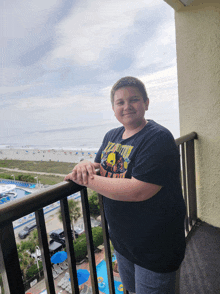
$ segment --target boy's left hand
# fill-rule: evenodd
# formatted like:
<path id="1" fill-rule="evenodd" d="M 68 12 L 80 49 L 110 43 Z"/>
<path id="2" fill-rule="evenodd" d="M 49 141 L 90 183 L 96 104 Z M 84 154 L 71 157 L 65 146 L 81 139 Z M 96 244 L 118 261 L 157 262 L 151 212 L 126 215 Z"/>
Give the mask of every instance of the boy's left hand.
<path id="1" fill-rule="evenodd" d="M 82 161 L 74 167 L 73 171 L 64 178 L 64 180 L 71 180 L 80 185 L 87 185 L 88 183 L 88 178 L 89 176 L 92 180 L 94 178 L 94 174 L 96 174 L 95 168 L 95 164 L 90 162 L 91 161 Z"/>

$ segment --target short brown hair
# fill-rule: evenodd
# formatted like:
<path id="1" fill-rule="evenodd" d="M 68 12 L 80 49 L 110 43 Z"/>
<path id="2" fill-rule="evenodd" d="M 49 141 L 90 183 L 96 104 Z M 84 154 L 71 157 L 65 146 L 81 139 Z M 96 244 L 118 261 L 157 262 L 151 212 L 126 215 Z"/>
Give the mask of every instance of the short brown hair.
<path id="1" fill-rule="evenodd" d="M 126 87 L 134 87 L 138 88 L 141 93 L 143 97 L 144 102 L 146 102 L 148 98 L 146 89 L 144 84 L 143 83 L 143 82 L 136 78 L 128 76 L 129 77 L 124 77 L 117 81 L 113 86 L 111 90 L 111 102 L 113 106 L 114 104 L 114 96 L 116 91 L 121 88 Z"/>

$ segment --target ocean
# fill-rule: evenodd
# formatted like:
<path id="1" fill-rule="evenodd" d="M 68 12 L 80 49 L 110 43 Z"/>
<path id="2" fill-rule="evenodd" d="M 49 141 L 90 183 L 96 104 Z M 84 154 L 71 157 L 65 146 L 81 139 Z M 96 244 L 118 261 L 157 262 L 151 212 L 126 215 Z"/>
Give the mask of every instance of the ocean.
<path id="1" fill-rule="evenodd" d="M 107 131 L 113 128 L 119 127 L 121 123 L 110 121 L 111 122 L 105 121 L 102 123 L 97 124 L 92 124 L 76 125 L 68 127 L 62 128 L 46 129 L 40 130 L 20 129 L 15 131 L 9 130 L 0 135 L 0 149 L 11 148 L 24 149 L 38 149 L 43 150 L 50 149 L 77 150 L 87 150 L 96 151 L 98 150 Z M 179 138 L 179 126 L 176 122 L 174 125 L 172 118 L 165 120 L 154 120 L 166 127 L 171 131 L 175 138 Z"/>

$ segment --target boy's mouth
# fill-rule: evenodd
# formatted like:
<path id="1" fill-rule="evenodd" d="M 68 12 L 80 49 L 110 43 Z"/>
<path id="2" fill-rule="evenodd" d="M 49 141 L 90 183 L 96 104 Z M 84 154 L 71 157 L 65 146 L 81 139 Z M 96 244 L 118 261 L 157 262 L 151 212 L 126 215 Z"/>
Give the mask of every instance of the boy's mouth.
<path id="1" fill-rule="evenodd" d="M 132 112 L 128 113 L 123 113 L 123 116 L 134 114 L 135 114 L 135 112 Z"/>

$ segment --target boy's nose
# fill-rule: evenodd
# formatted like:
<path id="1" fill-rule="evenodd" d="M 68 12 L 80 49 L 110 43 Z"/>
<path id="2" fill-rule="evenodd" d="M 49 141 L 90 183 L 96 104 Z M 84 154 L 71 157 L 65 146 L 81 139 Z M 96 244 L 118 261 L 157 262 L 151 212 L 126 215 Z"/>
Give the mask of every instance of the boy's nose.
<path id="1" fill-rule="evenodd" d="M 124 107 L 126 109 L 130 109 L 131 108 L 131 104 L 129 102 L 125 102 Z"/>

